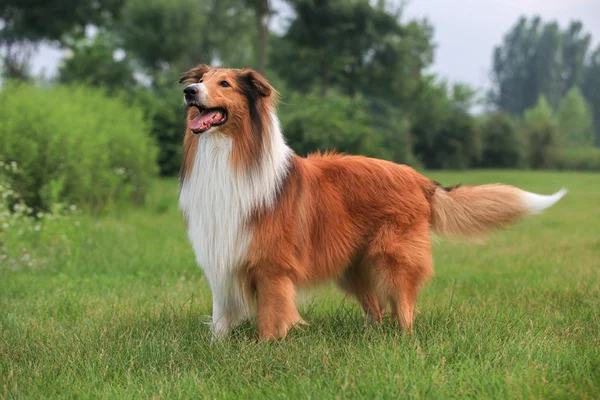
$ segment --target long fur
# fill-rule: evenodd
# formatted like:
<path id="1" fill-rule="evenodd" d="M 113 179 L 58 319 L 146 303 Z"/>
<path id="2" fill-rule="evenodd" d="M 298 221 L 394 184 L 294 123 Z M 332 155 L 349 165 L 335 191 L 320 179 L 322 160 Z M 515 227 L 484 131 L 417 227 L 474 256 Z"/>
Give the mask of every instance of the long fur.
<path id="1" fill-rule="evenodd" d="M 304 158 L 295 155 L 285 143 L 275 111 L 275 91 L 263 77 L 251 70 L 228 70 L 199 66 L 182 75 L 182 83 L 202 86 L 203 106 L 227 109 L 228 122 L 198 135 L 186 130 L 182 165 L 180 203 L 197 260 L 204 270 L 213 293 L 213 332 L 220 337 L 253 314 L 257 314 L 259 334 L 262 339 L 284 337 L 290 328 L 303 322 L 295 306 L 296 287 L 332 279 L 359 301 L 368 320 L 380 321 L 387 307 L 405 330 L 411 330 L 418 288 L 433 274 L 430 239 L 431 230 L 444 234 L 475 237 L 515 222 L 525 215 L 539 212 L 559 200 L 563 192 L 550 196 L 535 195 L 509 186 L 491 185 L 444 188 L 409 167 L 375 159 L 331 153 L 317 154 Z M 190 107 L 188 119 L 194 118 L 198 111 Z"/>

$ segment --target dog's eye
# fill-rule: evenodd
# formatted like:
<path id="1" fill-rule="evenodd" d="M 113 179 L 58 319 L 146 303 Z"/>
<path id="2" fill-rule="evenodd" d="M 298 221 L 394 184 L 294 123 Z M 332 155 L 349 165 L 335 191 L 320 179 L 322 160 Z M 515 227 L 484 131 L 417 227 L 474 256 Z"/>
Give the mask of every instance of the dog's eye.
<path id="1" fill-rule="evenodd" d="M 226 81 L 221 81 L 220 84 L 220 86 L 225 87 L 230 87 L 230 84 Z"/>

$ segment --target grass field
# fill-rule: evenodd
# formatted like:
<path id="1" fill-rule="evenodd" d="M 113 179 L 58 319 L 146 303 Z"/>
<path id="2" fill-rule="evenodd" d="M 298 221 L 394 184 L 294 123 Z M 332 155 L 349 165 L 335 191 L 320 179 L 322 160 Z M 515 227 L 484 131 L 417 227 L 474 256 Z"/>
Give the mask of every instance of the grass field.
<path id="1" fill-rule="evenodd" d="M 0 266 L 0 398 L 346 398 L 600 398 L 600 174 L 484 171 L 479 172 L 427 174 L 444 184 L 504 182 L 546 194 L 567 185 L 570 193 L 555 207 L 504 232 L 491 235 L 483 244 L 440 242 L 435 245 L 436 276 L 421 293 L 414 335 L 403 335 L 391 326 L 364 327 L 360 307 L 328 285 L 302 296 L 301 313 L 311 325 L 279 342 L 258 343 L 256 328 L 250 323 L 237 330 L 231 338 L 211 346 L 206 317 L 211 311 L 210 292 L 191 251 L 177 207 L 177 186 L 174 180 L 158 181 L 145 208 L 115 209 L 100 217 L 77 216 L 49 222 L 39 231 L 19 239 L 6 237 L 13 258 L 29 262 Z"/>

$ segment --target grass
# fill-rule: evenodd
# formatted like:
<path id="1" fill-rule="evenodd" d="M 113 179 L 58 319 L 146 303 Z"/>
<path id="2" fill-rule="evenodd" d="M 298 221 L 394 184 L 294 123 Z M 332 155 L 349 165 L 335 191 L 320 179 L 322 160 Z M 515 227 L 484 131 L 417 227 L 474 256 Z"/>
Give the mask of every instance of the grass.
<path id="1" fill-rule="evenodd" d="M 211 346 L 206 317 L 211 311 L 210 292 L 185 237 L 183 222 L 177 211 L 177 184 L 171 180 L 157 182 L 147 207 L 135 209 L 115 209 L 98 218 L 83 216 L 48 222 L 41 230 L 20 238 L 6 237 L 13 258 L 30 261 L 0 267 L 0 398 L 349 398 L 600 398 L 600 174 L 483 171 L 477 172 L 427 174 L 444 184 L 504 182 L 547 194 L 566 184 L 570 192 L 555 208 L 504 232 L 491 235 L 483 244 L 443 242 L 435 244 L 436 275 L 419 299 L 415 334 L 403 335 L 391 326 L 365 328 L 359 306 L 327 284 L 302 299 L 300 312 L 311 325 L 279 342 L 258 344 L 256 326 L 250 323 L 238 329 L 230 339 Z"/>

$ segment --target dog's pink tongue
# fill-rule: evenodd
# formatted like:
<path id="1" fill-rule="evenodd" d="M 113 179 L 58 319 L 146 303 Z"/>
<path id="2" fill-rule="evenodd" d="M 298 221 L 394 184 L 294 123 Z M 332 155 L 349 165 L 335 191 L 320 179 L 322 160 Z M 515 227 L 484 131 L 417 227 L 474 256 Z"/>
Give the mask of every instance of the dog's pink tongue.
<path id="1" fill-rule="evenodd" d="M 216 115 L 218 111 L 204 111 L 193 119 L 188 121 L 188 126 L 191 130 L 195 131 L 199 131 L 204 130 L 209 128 L 213 119 Z"/>

